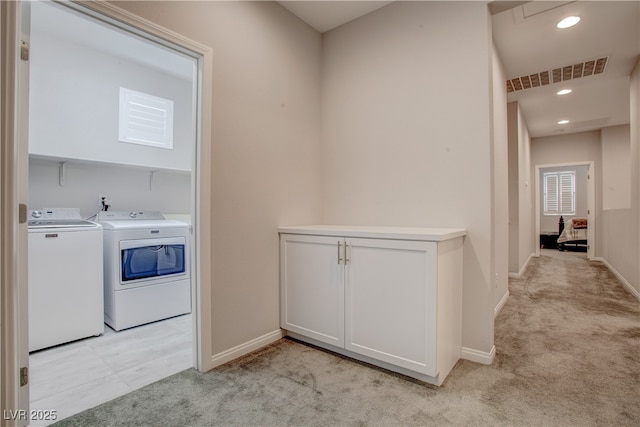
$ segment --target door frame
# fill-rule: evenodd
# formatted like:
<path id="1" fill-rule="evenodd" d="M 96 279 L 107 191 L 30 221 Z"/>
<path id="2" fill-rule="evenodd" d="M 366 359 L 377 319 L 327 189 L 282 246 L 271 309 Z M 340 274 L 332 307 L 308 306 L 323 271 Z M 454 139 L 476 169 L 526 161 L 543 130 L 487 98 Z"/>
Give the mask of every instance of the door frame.
<path id="1" fill-rule="evenodd" d="M 2 288 L 0 295 L 0 351 L 3 359 L 0 367 L 1 409 L 28 409 L 28 387 L 20 387 L 18 371 L 20 366 L 25 366 L 19 359 L 27 348 L 27 323 L 18 319 L 21 301 L 19 287 L 26 289 L 26 282 L 17 287 L 21 262 L 26 267 L 26 256 L 17 251 L 21 238 L 26 249 L 26 224 L 18 225 L 19 204 L 27 204 L 27 200 L 19 200 L 19 187 L 26 184 L 20 174 L 19 163 L 28 161 L 26 130 L 28 123 L 24 115 L 29 113 L 20 111 L 18 62 L 19 58 L 21 3 L 0 1 L 0 38 L 2 73 L 2 122 L 0 156 L 2 195 L 0 199 L 0 219 Z M 211 144 L 213 53 L 212 49 L 139 17 L 103 0 L 83 1 L 61 3 L 155 43 L 163 44 L 195 58 L 198 65 L 197 77 L 198 87 L 197 100 L 195 157 L 192 175 L 192 199 L 191 203 L 194 255 L 192 259 L 192 305 L 193 309 L 194 365 L 200 371 L 212 370 L 211 295 Z M 0 420 L 4 426 L 6 420 Z"/>
<path id="2" fill-rule="evenodd" d="M 18 326 L 26 317 L 20 291 L 26 289 L 26 261 L 19 255 L 20 251 L 26 253 L 26 228 L 26 224 L 19 224 L 19 204 L 26 204 L 25 196 L 21 195 L 19 178 L 21 174 L 19 161 L 22 148 L 21 139 L 19 86 L 20 62 L 19 42 L 22 30 L 21 3 L 1 1 L 0 6 L 0 187 L 0 278 L 0 402 L 3 413 L 0 425 L 25 425 L 28 406 L 28 387 L 20 387 L 20 367 L 28 365 L 28 343 L 20 335 Z M 9 417 L 5 417 L 5 411 L 14 411 Z"/>
<path id="3" fill-rule="evenodd" d="M 553 164 L 536 165 L 535 182 L 535 234 L 534 238 L 535 246 L 535 256 L 540 257 L 540 217 L 541 201 L 540 203 L 541 194 L 540 181 L 542 169 L 562 167 L 583 166 L 588 166 L 587 193 L 587 208 L 588 212 L 587 216 L 588 220 L 587 237 L 588 245 L 587 258 L 591 260 L 595 258 L 595 237 L 596 221 L 595 198 L 595 165 L 594 161 L 584 161 L 580 162 L 572 162 Z"/>

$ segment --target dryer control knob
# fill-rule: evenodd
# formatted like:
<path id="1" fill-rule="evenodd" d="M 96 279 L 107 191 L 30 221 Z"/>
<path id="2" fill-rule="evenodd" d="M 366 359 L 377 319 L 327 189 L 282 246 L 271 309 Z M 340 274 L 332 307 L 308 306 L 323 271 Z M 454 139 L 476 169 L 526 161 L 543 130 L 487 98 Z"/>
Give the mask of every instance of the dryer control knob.
<path id="1" fill-rule="evenodd" d="M 136 218 L 137 216 L 137 212 L 133 211 L 132 210 L 129 214 L 130 217 L 132 218 Z"/>
<path id="2" fill-rule="evenodd" d="M 34 218 L 41 218 L 42 216 L 42 211 L 41 211 L 36 210 L 31 212 L 31 216 Z"/>

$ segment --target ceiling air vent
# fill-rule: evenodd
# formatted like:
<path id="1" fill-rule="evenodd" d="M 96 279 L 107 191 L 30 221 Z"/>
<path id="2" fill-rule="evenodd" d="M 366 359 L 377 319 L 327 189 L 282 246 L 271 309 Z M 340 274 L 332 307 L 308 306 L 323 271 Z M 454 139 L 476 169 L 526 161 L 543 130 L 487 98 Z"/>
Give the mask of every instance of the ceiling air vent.
<path id="1" fill-rule="evenodd" d="M 571 129 L 588 128 L 598 128 L 605 127 L 609 121 L 609 117 L 603 117 L 605 118 L 600 118 L 582 121 L 580 122 L 571 122 Z"/>
<path id="2" fill-rule="evenodd" d="M 607 64 L 608 56 L 575 64 L 544 71 L 526 76 L 517 77 L 506 81 L 507 91 L 508 93 L 547 85 L 551 83 L 556 83 L 603 73 Z"/>

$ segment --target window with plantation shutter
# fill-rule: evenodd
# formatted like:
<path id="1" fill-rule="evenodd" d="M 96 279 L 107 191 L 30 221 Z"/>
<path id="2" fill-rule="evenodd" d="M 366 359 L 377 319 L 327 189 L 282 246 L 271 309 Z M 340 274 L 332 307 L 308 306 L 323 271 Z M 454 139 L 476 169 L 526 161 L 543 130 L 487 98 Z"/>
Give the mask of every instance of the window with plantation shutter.
<path id="1" fill-rule="evenodd" d="M 119 137 L 118 141 L 169 149 L 173 149 L 173 101 L 124 88 L 120 88 Z"/>
<path id="2" fill-rule="evenodd" d="M 544 188 L 544 215 L 575 215 L 575 171 L 565 171 L 563 172 L 548 172 L 543 174 Z"/>

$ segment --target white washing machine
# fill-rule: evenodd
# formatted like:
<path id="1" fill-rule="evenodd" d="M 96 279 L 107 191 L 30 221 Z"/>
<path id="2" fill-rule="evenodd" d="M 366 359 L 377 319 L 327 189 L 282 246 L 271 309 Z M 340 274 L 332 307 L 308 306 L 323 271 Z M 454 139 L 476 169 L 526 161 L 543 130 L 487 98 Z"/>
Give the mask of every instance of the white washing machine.
<path id="1" fill-rule="evenodd" d="M 100 211 L 95 220 L 103 226 L 104 248 L 104 321 L 116 331 L 164 319 L 191 312 L 190 249 L 190 233 L 188 224 L 180 221 L 168 220 L 159 212 L 126 212 Z"/>
<path id="2" fill-rule="evenodd" d="M 54 209 L 30 210 L 28 225 L 28 307 L 29 329 L 29 352 L 87 337 L 100 335 L 104 332 L 103 309 L 103 237 L 102 228 L 99 224 L 81 219 L 79 208 L 58 208 Z"/>

